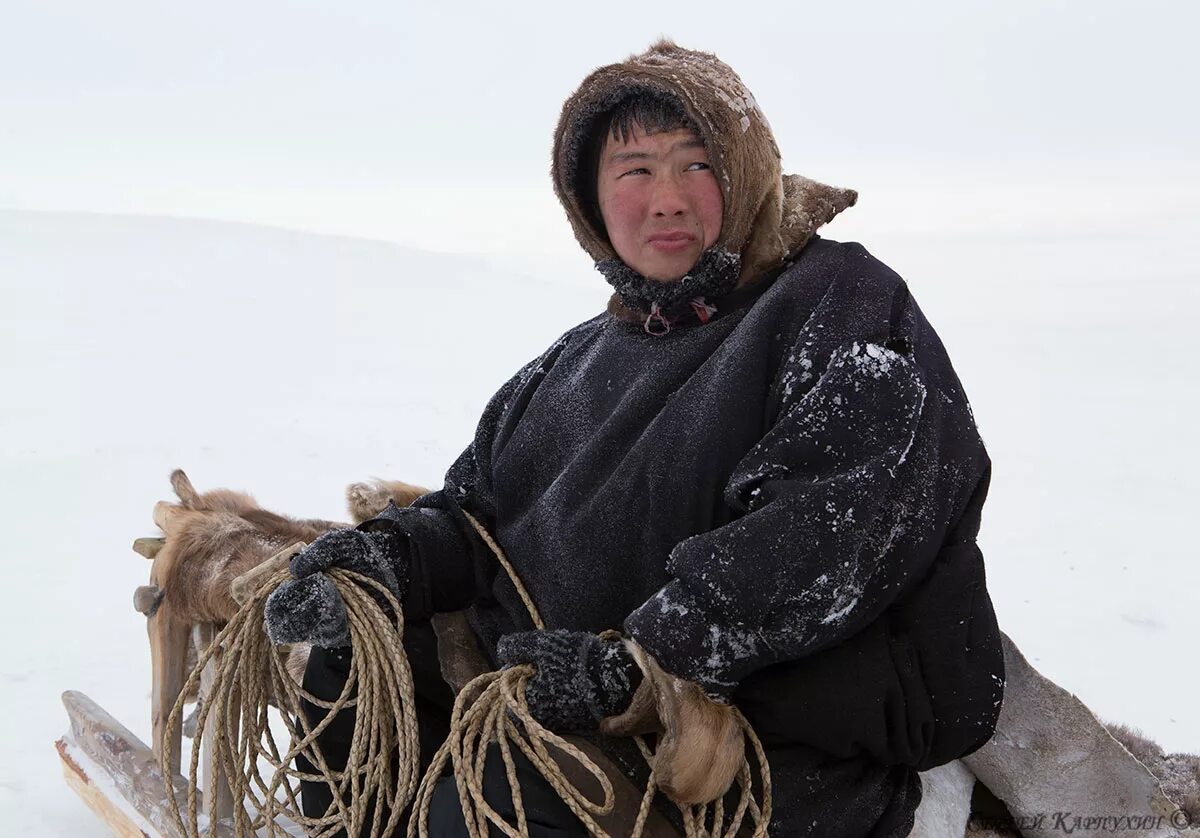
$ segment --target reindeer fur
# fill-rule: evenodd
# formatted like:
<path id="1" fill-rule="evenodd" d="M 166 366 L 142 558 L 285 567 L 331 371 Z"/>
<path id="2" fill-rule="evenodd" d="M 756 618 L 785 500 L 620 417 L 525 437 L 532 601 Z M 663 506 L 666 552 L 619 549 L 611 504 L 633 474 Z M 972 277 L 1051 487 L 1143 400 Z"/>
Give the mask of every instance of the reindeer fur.
<path id="1" fill-rule="evenodd" d="M 389 481 L 376 478 L 370 481 L 351 484 L 346 491 L 348 507 L 353 523 L 358 524 L 377 516 L 388 506 L 389 502 L 393 502 L 398 506 L 408 506 L 420 496 L 429 493 L 427 489 L 400 481 Z"/>
<path id="2" fill-rule="evenodd" d="M 296 519 L 263 509 L 249 493 L 221 488 L 202 493 L 197 491 L 183 470 L 177 469 L 169 477 L 178 502 L 161 501 L 154 506 L 153 519 L 165 536 L 146 555 L 152 556 L 151 584 L 137 587 L 133 606 L 161 629 L 151 632 L 152 640 L 178 634 L 196 624 L 212 623 L 219 627 L 231 619 L 239 607 L 232 594 L 232 581 L 295 542 L 308 543 L 329 530 L 345 527 L 345 523 L 316 519 Z M 375 481 L 348 486 L 346 497 L 352 518 L 356 524 L 382 511 L 390 501 L 405 506 L 428 490 L 400 481 Z M 287 649 L 287 670 L 300 683 L 310 649 L 305 643 Z M 189 668 L 194 662 L 194 650 L 189 647 Z"/>
<path id="3" fill-rule="evenodd" d="M 159 502 L 154 508 L 154 522 L 164 531 L 165 543 L 153 560 L 151 580 L 163 593 L 157 608 L 167 610 L 170 618 L 190 624 L 206 622 L 223 623 L 232 618 L 238 607 L 230 592 L 233 580 L 282 549 L 298 541 L 310 542 L 323 533 L 346 525 L 324 520 L 297 520 L 265 510 L 248 494 L 223 488 L 198 494 L 183 470 L 175 470 L 170 479 L 180 503 Z"/>
<path id="4" fill-rule="evenodd" d="M 1188 813 L 1192 823 L 1200 823 L 1200 755 L 1189 754 L 1180 752 L 1167 754 L 1164 749 L 1136 728 L 1122 724 L 1104 722 L 1107 731 L 1148 770 L 1161 785 L 1163 792 L 1170 800 Z"/>

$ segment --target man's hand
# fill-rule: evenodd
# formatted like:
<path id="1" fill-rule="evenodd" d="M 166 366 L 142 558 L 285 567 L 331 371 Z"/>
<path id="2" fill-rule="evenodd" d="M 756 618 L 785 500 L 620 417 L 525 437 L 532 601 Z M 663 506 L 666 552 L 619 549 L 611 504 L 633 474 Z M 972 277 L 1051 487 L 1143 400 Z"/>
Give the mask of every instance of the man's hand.
<path id="1" fill-rule="evenodd" d="M 348 621 L 345 603 L 326 571 L 339 568 L 361 574 L 381 584 L 399 601 L 403 599 L 408 589 L 408 563 L 404 553 L 403 534 L 389 529 L 370 531 L 343 529 L 324 534 L 292 559 L 290 567 L 293 578 L 280 585 L 269 597 L 265 606 L 266 630 L 275 644 L 306 642 L 325 648 L 337 648 L 349 645 Z M 369 589 L 388 611 L 385 600 L 377 590 Z"/>
<path id="2" fill-rule="evenodd" d="M 589 732 L 597 730 L 601 719 L 622 713 L 629 705 L 641 677 L 640 671 L 621 640 L 603 639 L 592 633 L 563 630 L 542 630 L 509 634 L 500 639 L 497 652 L 502 666 L 532 664 L 537 670 L 526 686 L 526 697 L 531 713 L 537 721 L 555 732 Z"/>

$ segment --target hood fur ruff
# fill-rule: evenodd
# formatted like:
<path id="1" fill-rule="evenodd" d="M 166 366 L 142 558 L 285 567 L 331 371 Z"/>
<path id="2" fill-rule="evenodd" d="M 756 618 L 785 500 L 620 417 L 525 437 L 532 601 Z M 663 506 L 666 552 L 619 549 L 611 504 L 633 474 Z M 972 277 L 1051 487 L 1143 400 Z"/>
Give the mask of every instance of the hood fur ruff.
<path id="1" fill-rule="evenodd" d="M 552 168 L 553 187 L 567 214 L 579 243 L 596 262 L 619 258 L 604 231 L 593 226 L 584 211 L 576 185 L 581 174 L 578 167 L 598 119 L 629 93 L 646 90 L 669 94 L 678 99 L 706 145 L 724 201 L 721 235 L 711 248 L 740 255 L 739 287 L 754 282 L 799 252 L 818 228 L 857 201 L 857 192 L 820 183 L 802 176 L 782 174 L 779 150 L 770 127 L 756 101 L 732 69 L 712 54 L 685 49 L 663 38 L 643 54 L 594 70 L 564 104 L 555 133 Z M 617 315 L 622 307 L 615 297 L 609 308 Z"/>

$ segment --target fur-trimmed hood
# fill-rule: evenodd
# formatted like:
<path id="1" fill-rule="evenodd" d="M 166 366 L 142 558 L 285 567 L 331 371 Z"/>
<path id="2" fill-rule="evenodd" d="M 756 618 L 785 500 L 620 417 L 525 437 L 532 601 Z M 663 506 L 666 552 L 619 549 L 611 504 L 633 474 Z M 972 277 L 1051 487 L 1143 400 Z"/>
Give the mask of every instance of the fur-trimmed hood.
<path id="1" fill-rule="evenodd" d="M 586 213 L 579 187 L 581 177 L 595 177 L 594 173 L 580 171 L 588 141 L 600 117 L 630 93 L 645 90 L 668 94 L 678 99 L 706 145 L 724 201 L 721 235 L 711 248 L 738 254 L 742 260 L 737 285 L 749 284 L 773 270 L 801 250 L 816 230 L 858 199 L 856 191 L 829 186 L 798 175 L 782 175 L 779 150 L 767 120 L 756 101 L 733 70 L 714 55 L 682 48 L 663 38 L 643 54 L 594 70 L 565 102 L 555 133 L 552 174 L 555 191 L 569 218 L 579 243 L 597 263 L 618 258 L 604 230 Z"/>

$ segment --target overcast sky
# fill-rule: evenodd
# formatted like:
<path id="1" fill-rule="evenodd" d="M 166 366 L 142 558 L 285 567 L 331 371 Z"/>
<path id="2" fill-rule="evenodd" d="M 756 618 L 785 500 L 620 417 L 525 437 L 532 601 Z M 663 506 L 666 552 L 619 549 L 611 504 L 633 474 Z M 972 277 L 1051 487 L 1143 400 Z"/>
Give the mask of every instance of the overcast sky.
<path id="1" fill-rule="evenodd" d="M 753 4 L 549 3 L 263 2 L 72 2 L 0 0 L 0 209 L 78 210 L 203 216 L 389 239 L 446 250 L 530 251 L 561 248 L 571 235 L 553 198 L 547 174 L 551 137 L 561 103 L 591 69 L 645 48 L 660 34 L 718 54 L 739 72 L 770 118 L 787 170 L 862 189 L 891 177 L 955 182 L 970 171 L 981 191 L 1055 173 L 1077 181 L 1162 179 L 1194 169 L 1200 129 L 1195 100 L 1197 5 L 1184 2 L 1065 2 L 1045 0 Z"/>

